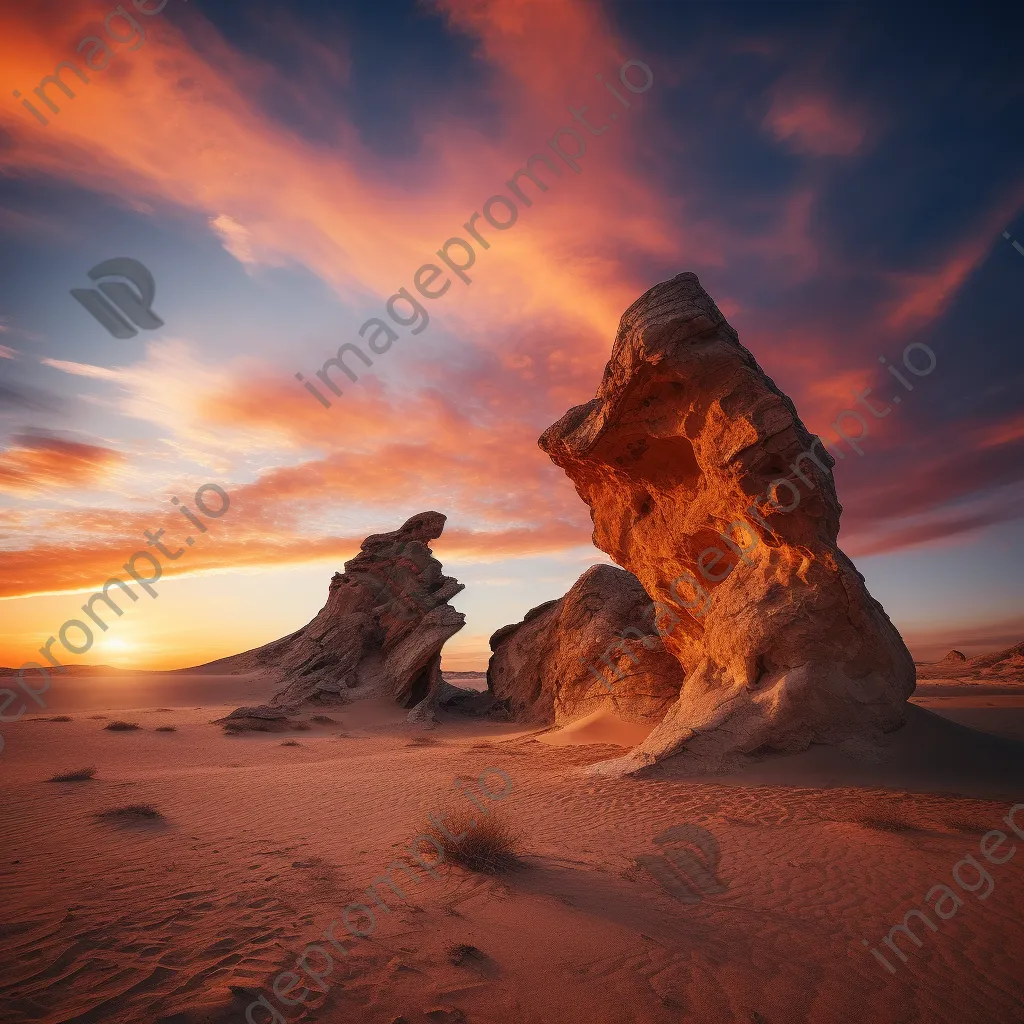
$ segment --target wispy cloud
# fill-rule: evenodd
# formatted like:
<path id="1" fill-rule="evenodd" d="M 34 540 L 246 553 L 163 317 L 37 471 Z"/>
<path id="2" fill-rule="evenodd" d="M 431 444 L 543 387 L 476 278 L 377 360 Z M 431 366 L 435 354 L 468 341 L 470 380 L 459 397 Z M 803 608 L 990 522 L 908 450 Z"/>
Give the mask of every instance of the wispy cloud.
<path id="1" fill-rule="evenodd" d="M 39 361 L 45 365 L 69 374 L 97 379 L 116 380 L 125 380 L 125 371 L 119 369 L 109 368 L 75 362 L 44 358 Z"/>

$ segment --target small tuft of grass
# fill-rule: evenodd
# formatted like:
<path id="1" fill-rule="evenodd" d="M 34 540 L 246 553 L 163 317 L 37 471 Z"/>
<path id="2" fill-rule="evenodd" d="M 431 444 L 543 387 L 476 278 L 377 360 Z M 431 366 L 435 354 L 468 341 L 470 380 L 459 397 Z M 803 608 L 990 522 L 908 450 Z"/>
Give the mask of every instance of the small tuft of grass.
<path id="1" fill-rule="evenodd" d="M 152 804 L 130 804 L 100 812 L 97 817 L 110 820 L 138 820 L 163 818 L 162 814 Z"/>
<path id="2" fill-rule="evenodd" d="M 339 724 L 337 720 L 326 715 L 318 715 L 320 714 L 311 716 L 310 721 L 319 724 L 330 724 L 328 725 Z"/>
<path id="3" fill-rule="evenodd" d="M 86 767 L 53 776 L 50 780 L 52 782 L 70 782 L 87 781 L 94 778 L 96 771 L 96 767 Z"/>
<path id="4" fill-rule="evenodd" d="M 488 874 L 498 874 L 521 866 L 520 852 L 522 837 L 520 832 L 493 809 L 489 815 L 460 806 L 454 810 L 442 811 L 441 820 L 447 832 L 432 825 L 428 830 L 442 848 L 446 861 L 473 871 Z"/>
<path id="5" fill-rule="evenodd" d="M 484 958 L 482 952 L 476 947 L 470 944 L 460 943 L 448 947 L 446 951 L 448 961 L 455 966 L 461 965 L 465 960 L 470 958 L 479 960 Z"/>
<path id="6" fill-rule="evenodd" d="M 284 741 L 279 745 L 289 747 L 300 747 L 301 745 L 299 742 L 293 739 L 288 740 Z"/>
<path id="7" fill-rule="evenodd" d="M 155 729 L 155 731 L 162 732 L 177 732 L 176 727 L 172 726 L 160 726 Z"/>
<path id="8" fill-rule="evenodd" d="M 113 731 L 128 731 L 137 730 L 141 728 L 137 723 L 128 722 L 120 720 L 115 720 L 108 723 L 103 729 Z"/>

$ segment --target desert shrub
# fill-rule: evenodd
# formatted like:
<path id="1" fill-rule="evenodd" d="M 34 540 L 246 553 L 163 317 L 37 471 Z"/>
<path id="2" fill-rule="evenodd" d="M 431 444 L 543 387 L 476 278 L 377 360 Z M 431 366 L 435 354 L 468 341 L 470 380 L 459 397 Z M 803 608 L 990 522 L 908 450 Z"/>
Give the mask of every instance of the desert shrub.
<path id="1" fill-rule="evenodd" d="M 133 723 L 120 720 L 115 720 L 108 723 L 103 729 L 113 731 L 126 731 L 137 730 L 141 728 L 137 723 Z"/>
<path id="2" fill-rule="evenodd" d="M 289 747 L 298 747 L 302 745 L 299 742 L 293 739 L 288 740 L 284 741 L 279 745 Z"/>
<path id="3" fill-rule="evenodd" d="M 176 727 L 172 726 L 161 726 L 157 727 L 155 731 L 162 732 L 176 732 Z"/>
<path id="4" fill-rule="evenodd" d="M 478 948 L 470 944 L 460 943 L 448 947 L 446 951 L 447 957 L 450 963 L 456 966 L 461 965 L 467 958 L 482 959 L 483 955 Z"/>
<path id="5" fill-rule="evenodd" d="M 94 778 L 96 771 L 96 767 L 86 767 L 75 770 L 66 772 L 53 776 L 50 780 L 52 782 L 73 782 L 90 780 Z"/>
<path id="6" fill-rule="evenodd" d="M 455 810 L 442 811 L 441 819 L 450 835 L 432 825 L 428 830 L 442 848 L 446 861 L 473 871 L 494 875 L 521 865 L 519 853 L 522 841 L 521 833 L 493 809 L 489 814 L 459 805 Z M 457 840 L 451 836 L 461 836 Z"/>
<path id="7" fill-rule="evenodd" d="M 97 817 L 106 819 L 119 820 L 136 820 L 162 818 L 163 814 L 150 804 L 130 804 L 107 810 L 99 813 Z"/>

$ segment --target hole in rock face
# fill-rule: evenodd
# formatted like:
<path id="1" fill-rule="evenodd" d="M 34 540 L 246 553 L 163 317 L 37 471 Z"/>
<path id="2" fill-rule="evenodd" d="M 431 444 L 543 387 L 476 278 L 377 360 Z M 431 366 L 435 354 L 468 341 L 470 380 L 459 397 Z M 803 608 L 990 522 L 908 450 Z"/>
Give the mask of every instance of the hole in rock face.
<path id="1" fill-rule="evenodd" d="M 694 411 L 693 400 L 686 400 L 690 389 L 677 379 L 655 379 L 650 371 L 640 370 L 620 408 L 617 427 L 599 443 L 592 455 L 636 480 L 646 482 L 650 492 L 684 489 L 684 498 L 697 494 L 704 482 L 690 439 L 686 435 L 685 424 L 687 416 Z"/>
<path id="2" fill-rule="evenodd" d="M 611 465 L 632 477 L 650 485 L 651 489 L 665 491 L 674 490 L 681 487 L 685 489 L 685 496 L 690 497 L 699 493 L 704 478 L 697 462 L 691 442 L 684 436 L 665 438 L 646 436 L 635 436 L 628 440 L 622 439 L 601 454 Z"/>
<path id="3" fill-rule="evenodd" d="M 428 663 L 418 674 L 413 681 L 409 697 L 404 706 L 410 708 L 420 703 L 428 695 L 432 673 L 432 665 Z"/>

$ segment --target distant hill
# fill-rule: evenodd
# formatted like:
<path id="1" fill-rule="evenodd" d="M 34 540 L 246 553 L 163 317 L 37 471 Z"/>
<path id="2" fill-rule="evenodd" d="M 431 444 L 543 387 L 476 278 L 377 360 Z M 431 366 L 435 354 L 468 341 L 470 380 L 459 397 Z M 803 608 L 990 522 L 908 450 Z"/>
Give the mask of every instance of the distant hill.
<path id="1" fill-rule="evenodd" d="M 1004 650 L 967 659 L 953 650 L 942 660 L 935 663 L 917 663 L 919 681 L 946 679 L 989 683 L 1018 684 L 1024 685 L 1024 641 Z"/>
<path id="2" fill-rule="evenodd" d="M 57 674 L 72 676 L 102 676 L 128 674 L 138 674 L 143 671 L 150 675 L 152 670 L 125 669 L 107 665 L 69 665 L 64 667 L 64 671 L 51 667 L 50 671 Z M 20 670 L 16 668 L 0 667 L 0 677 L 13 676 Z"/>

